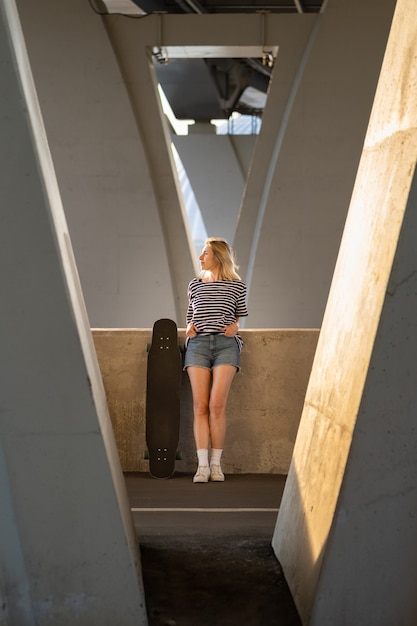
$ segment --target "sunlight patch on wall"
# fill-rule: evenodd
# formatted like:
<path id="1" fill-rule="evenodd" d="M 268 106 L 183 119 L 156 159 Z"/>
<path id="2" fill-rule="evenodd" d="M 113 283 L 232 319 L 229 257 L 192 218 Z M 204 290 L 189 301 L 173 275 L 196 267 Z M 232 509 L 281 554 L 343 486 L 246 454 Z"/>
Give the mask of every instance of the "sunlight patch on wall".
<path id="1" fill-rule="evenodd" d="M 172 142 L 171 147 L 177 171 L 179 181 L 183 197 L 189 229 L 197 256 L 199 256 L 207 238 L 207 233 L 200 209 L 187 174 L 176 149 Z"/>

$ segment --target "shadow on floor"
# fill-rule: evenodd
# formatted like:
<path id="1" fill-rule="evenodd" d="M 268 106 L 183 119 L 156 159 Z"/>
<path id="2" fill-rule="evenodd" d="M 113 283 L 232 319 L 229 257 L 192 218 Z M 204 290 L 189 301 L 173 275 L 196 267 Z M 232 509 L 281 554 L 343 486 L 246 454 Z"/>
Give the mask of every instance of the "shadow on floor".
<path id="1" fill-rule="evenodd" d="M 300 626 L 301 624 L 281 569 L 274 555 L 269 541 L 265 539 L 226 537 L 198 543 L 188 537 L 169 542 L 169 547 L 164 547 L 164 542 L 147 541 L 141 545 L 142 562 L 149 626 L 275 626 Z"/>
<path id="2" fill-rule="evenodd" d="M 168 481 L 155 481 L 141 474 L 126 476 L 126 482 L 140 548 L 149 626 L 302 626 L 281 568 L 272 550 L 271 541 L 276 515 L 281 496 L 285 477 L 243 476 L 231 477 L 223 484 L 193 485 L 190 476 L 177 477 Z"/>

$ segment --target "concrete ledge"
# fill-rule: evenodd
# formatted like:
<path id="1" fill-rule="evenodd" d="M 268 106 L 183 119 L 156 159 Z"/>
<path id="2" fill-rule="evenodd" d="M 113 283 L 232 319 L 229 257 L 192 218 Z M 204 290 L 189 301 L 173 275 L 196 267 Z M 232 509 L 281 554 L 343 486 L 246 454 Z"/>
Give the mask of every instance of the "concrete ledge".
<path id="1" fill-rule="evenodd" d="M 317 329 L 256 329 L 240 331 L 245 343 L 241 357 L 241 370 L 234 380 L 228 403 L 227 436 L 223 462 L 226 473 L 261 473 L 284 474 L 288 472 L 319 333 Z M 146 346 L 151 340 L 151 329 L 93 329 L 92 331 L 123 471 L 148 471 L 148 462 L 142 459 L 145 448 L 145 410 L 147 354 Z M 192 428 L 192 399 L 188 376 L 184 372 L 182 381 L 180 448 L 184 458 L 175 465 L 178 472 L 191 472 L 195 471 L 196 459 Z M 184 342 L 184 329 L 179 329 L 180 342 Z"/>

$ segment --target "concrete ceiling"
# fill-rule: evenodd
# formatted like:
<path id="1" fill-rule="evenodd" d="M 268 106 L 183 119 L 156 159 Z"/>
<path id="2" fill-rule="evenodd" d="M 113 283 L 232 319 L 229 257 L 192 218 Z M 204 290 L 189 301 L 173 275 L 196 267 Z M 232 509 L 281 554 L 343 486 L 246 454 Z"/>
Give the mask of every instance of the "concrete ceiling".
<path id="1" fill-rule="evenodd" d="M 190 119 L 205 123 L 213 119 L 228 119 L 233 112 L 261 117 L 265 103 L 268 86 L 277 49 L 267 56 L 260 50 L 247 50 L 245 56 L 234 54 L 235 50 L 222 48 L 200 50 L 196 49 L 154 49 L 154 63 L 157 77 L 175 115 L 179 120 Z M 180 14 L 189 13 L 212 14 L 228 14 L 264 12 L 289 14 L 294 13 L 318 13 L 322 11 L 326 0 L 269 0 L 265 1 L 231 0 L 103 0 L 109 12 L 127 12 L 145 15 L 159 12 Z"/>

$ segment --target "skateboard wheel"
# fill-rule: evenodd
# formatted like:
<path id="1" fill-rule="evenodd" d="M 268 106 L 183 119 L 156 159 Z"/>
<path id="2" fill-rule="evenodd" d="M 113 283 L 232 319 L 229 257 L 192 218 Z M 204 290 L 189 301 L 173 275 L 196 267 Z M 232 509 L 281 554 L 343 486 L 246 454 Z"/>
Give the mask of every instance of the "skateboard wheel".
<path id="1" fill-rule="evenodd" d="M 145 460 L 149 460 L 149 451 L 147 450 L 146 449 L 143 453 L 143 459 Z"/>
<path id="2" fill-rule="evenodd" d="M 177 449 L 176 456 L 176 460 L 182 460 L 182 452 L 178 450 Z"/>

